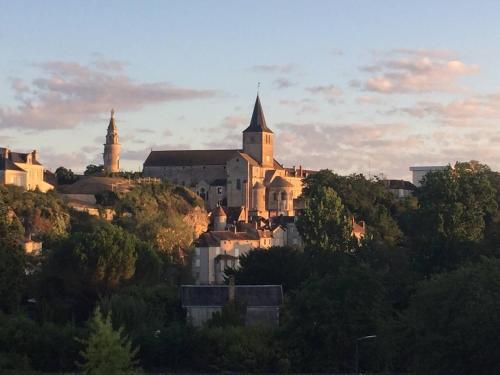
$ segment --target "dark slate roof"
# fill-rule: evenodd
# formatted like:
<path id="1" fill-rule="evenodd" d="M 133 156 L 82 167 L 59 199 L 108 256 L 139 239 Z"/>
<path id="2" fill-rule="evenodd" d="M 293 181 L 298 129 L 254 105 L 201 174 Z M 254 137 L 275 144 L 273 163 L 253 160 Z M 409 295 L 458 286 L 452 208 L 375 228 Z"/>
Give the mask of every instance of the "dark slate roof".
<path id="1" fill-rule="evenodd" d="M 13 170 L 25 172 L 27 172 L 20 168 L 16 165 L 9 159 L 8 159 L 1 157 L 0 158 L 0 170 Z"/>
<path id="2" fill-rule="evenodd" d="M 144 166 L 191 166 L 214 165 L 225 165 L 228 160 L 239 150 L 170 150 L 166 151 L 151 151 L 151 152 L 144 163 Z"/>
<path id="3" fill-rule="evenodd" d="M 263 132 L 274 133 L 267 127 L 259 96 L 257 96 L 250 124 L 243 132 Z"/>
<path id="4" fill-rule="evenodd" d="M 412 191 L 416 189 L 415 185 L 408 181 L 402 180 L 398 180 L 392 179 L 394 180 L 384 180 L 383 182 L 386 187 L 390 189 L 395 189 L 412 190 Z"/>
<path id="5" fill-rule="evenodd" d="M 228 285 L 181 285 L 181 301 L 183 307 L 201 306 L 205 307 L 214 306 L 222 306 L 228 302 Z M 235 285 L 235 300 L 247 303 L 247 307 L 277 307 L 283 304 L 283 294 L 281 285 Z"/>
<path id="6" fill-rule="evenodd" d="M 27 163 L 27 160 L 29 153 L 23 153 L 13 152 L 9 152 L 9 156 L 10 160 L 16 163 Z M 32 164 L 35 165 L 41 165 L 36 159 L 32 159 Z"/>

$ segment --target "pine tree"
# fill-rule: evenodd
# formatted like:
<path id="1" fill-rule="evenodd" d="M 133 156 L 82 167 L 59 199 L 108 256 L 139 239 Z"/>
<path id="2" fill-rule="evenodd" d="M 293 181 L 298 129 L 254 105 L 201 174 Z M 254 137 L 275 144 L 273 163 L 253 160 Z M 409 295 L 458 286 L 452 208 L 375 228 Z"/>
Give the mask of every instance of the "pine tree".
<path id="1" fill-rule="evenodd" d="M 137 361 L 135 358 L 138 352 L 139 348 L 132 348 L 132 344 L 128 338 L 122 336 L 123 327 L 117 330 L 113 330 L 111 319 L 111 313 L 104 317 L 99 307 L 97 307 L 89 321 L 90 336 L 87 339 L 79 341 L 85 345 L 85 349 L 79 353 L 84 360 L 84 364 L 78 364 L 85 374 L 95 375 L 134 374 L 140 373 L 140 369 L 137 368 Z"/>

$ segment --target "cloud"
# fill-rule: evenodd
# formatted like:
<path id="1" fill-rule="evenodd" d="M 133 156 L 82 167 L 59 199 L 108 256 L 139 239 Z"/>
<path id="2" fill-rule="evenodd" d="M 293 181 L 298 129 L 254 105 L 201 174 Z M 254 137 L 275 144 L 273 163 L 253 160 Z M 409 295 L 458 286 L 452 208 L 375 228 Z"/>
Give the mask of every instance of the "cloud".
<path id="1" fill-rule="evenodd" d="M 363 95 L 356 98 L 356 103 L 360 105 L 373 105 L 380 104 L 381 102 L 380 98 L 375 96 L 365 95 Z"/>
<path id="2" fill-rule="evenodd" d="M 331 85 L 321 86 L 315 86 L 306 88 L 306 90 L 315 95 L 321 95 L 329 102 L 333 104 L 335 104 L 337 101 L 342 95 L 342 90 L 336 86 L 332 84 Z"/>
<path id="3" fill-rule="evenodd" d="M 495 94 L 471 96 L 465 99 L 452 101 L 446 104 L 430 101 L 421 101 L 410 107 L 404 107 L 392 110 L 392 113 L 397 112 L 402 112 L 417 118 L 431 117 L 442 123 L 455 126 L 476 126 L 482 123 L 496 125 L 500 116 L 500 92 Z"/>
<path id="4" fill-rule="evenodd" d="M 361 84 L 364 90 L 387 94 L 396 93 L 418 93 L 442 91 L 447 92 L 459 91 L 464 89 L 457 84 L 460 77 L 472 74 L 478 71 L 478 66 L 467 64 L 455 57 L 452 51 L 444 50 L 424 50 L 397 49 L 390 51 L 384 58 L 379 58 L 374 65 L 362 67 L 362 71 L 376 74 Z"/>
<path id="5" fill-rule="evenodd" d="M 216 92 L 212 90 L 201 90 L 181 87 L 165 82 L 141 83 L 133 80 L 123 72 L 124 64 L 119 62 L 102 60 L 86 65 L 75 62 L 52 61 L 35 65 L 41 70 L 41 76 L 35 79 L 28 85 L 17 79 L 12 80 L 12 87 L 19 103 L 18 108 L 0 107 L 0 128 L 15 128 L 44 130 L 49 129 L 66 129 L 73 128 L 83 123 L 97 120 L 101 114 L 106 113 L 113 107 L 119 111 L 130 111 L 140 109 L 147 105 L 166 102 L 207 98 L 215 96 Z"/>
<path id="6" fill-rule="evenodd" d="M 296 85 L 296 83 L 286 78 L 279 78 L 275 80 L 274 81 L 274 87 L 277 89 L 283 89 L 291 87 Z"/>
<path id="7" fill-rule="evenodd" d="M 251 70 L 255 72 L 262 73 L 288 73 L 292 72 L 295 68 L 295 64 L 280 64 L 282 65 L 276 64 L 265 64 L 263 65 L 255 65 L 251 67 Z"/>
<path id="8" fill-rule="evenodd" d="M 297 100 L 281 100 L 279 103 L 280 105 L 289 107 L 295 109 L 297 109 L 297 114 L 299 115 L 305 113 L 315 113 L 319 112 L 319 108 L 316 104 L 316 102 L 308 98 L 303 98 L 305 99 Z"/>

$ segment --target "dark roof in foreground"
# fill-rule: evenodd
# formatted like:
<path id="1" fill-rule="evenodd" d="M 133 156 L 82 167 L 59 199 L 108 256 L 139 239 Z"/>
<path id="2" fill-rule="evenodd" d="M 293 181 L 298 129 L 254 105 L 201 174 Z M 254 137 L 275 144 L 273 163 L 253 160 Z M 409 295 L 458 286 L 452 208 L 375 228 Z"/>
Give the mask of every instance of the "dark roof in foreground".
<path id="1" fill-rule="evenodd" d="M 144 163 L 144 166 L 191 166 L 214 165 L 225 165 L 228 160 L 237 152 L 241 150 L 167 150 L 165 151 L 151 151 L 151 152 Z"/>
<path id="2" fill-rule="evenodd" d="M 200 306 L 208 307 L 213 306 L 222 306 L 228 302 L 228 285 L 181 285 L 181 299 L 183 307 Z M 263 307 L 280 306 L 283 302 L 283 294 L 281 285 L 235 285 L 235 300 L 247 303 L 247 307 Z"/>

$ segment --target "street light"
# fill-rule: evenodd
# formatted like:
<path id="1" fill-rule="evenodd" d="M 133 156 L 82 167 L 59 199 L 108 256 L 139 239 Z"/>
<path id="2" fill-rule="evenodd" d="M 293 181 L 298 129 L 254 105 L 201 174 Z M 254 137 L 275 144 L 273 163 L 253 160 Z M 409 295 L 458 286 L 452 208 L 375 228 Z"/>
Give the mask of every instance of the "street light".
<path id="1" fill-rule="evenodd" d="M 374 335 L 370 335 L 366 336 L 360 337 L 355 340 L 355 374 L 358 375 L 359 375 L 359 351 L 358 346 L 359 342 L 371 339 L 374 339 L 378 336 Z"/>

